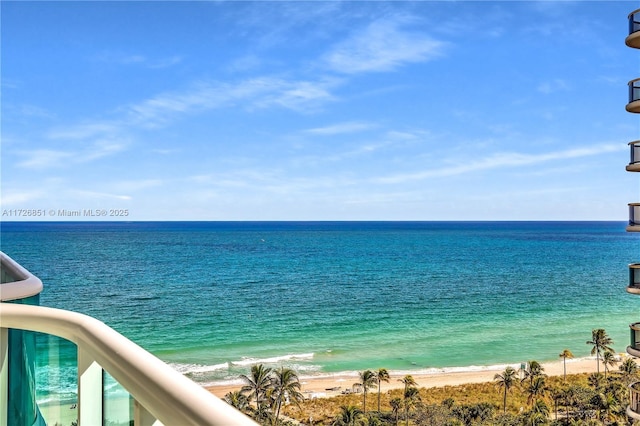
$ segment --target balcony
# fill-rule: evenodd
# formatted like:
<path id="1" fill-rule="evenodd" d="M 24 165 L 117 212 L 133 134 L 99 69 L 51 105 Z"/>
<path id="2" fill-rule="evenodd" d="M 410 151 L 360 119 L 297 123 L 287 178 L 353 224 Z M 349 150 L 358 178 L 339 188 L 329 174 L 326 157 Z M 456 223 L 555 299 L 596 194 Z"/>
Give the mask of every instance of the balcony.
<path id="1" fill-rule="evenodd" d="M 628 203 L 629 211 L 629 218 L 628 225 L 626 228 L 626 232 L 640 232 L 640 203 Z"/>
<path id="2" fill-rule="evenodd" d="M 629 281 L 627 287 L 627 292 L 634 294 L 640 294 L 640 263 L 629 264 Z"/>
<path id="3" fill-rule="evenodd" d="M 30 426 L 53 425 L 66 416 L 64 425 L 77 420 L 78 426 L 112 424 L 144 426 L 181 425 L 257 425 L 252 420 L 219 399 L 122 335 L 95 318 L 69 311 L 38 306 L 37 301 L 42 282 L 8 257 L 0 252 L 2 263 L 2 275 L 0 313 L 0 426 Z M 35 378 L 42 372 L 51 380 L 46 388 L 49 393 L 56 379 L 61 377 L 62 358 L 71 359 L 76 377 L 71 377 L 72 389 L 68 385 L 49 394 L 71 395 L 72 400 L 38 402 L 39 384 Z M 4 302 L 7 295 L 13 297 L 12 302 Z M 49 361 L 43 365 L 42 359 Z"/>
<path id="4" fill-rule="evenodd" d="M 629 23 L 629 35 L 626 37 L 625 42 L 626 45 L 633 48 L 640 48 L 640 8 L 630 13 L 628 17 Z"/>
<path id="5" fill-rule="evenodd" d="M 636 357 L 640 357 L 640 321 L 629 325 L 630 331 L 630 344 L 626 349 L 628 354 Z M 640 382 L 638 382 L 638 383 L 640 387 Z"/>
<path id="6" fill-rule="evenodd" d="M 640 382 L 636 382 L 629 385 L 630 393 L 630 403 L 626 410 L 627 415 L 631 418 L 635 420 L 640 420 Z"/>
<path id="7" fill-rule="evenodd" d="M 626 166 L 626 170 L 632 172 L 640 172 L 640 140 L 629 142 L 630 152 L 630 163 Z"/>
<path id="8" fill-rule="evenodd" d="M 640 113 L 640 78 L 629 81 L 628 85 L 629 87 L 629 100 L 626 106 L 626 111 L 634 113 Z"/>

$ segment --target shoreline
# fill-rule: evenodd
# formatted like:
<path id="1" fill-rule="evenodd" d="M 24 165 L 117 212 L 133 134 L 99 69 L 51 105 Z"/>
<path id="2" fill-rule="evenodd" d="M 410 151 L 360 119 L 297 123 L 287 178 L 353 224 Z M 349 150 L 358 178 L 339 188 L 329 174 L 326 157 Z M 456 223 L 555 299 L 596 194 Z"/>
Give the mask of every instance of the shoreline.
<path id="1" fill-rule="evenodd" d="M 402 388 L 404 386 L 399 380 L 406 375 L 412 375 L 419 388 L 429 388 L 460 385 L 472 383 L 493 382 L 495 374 L 502 372 L 509 365 L 518 371 L 521 363 L 479 367 L 473 370 L 457 371 L 445 371 L 445 369 L 437 369 L 433 372 L 426 373 L 422 370 L 418 371 L 401 371 L 389 370 L 390 382 L 381 382 L 381 391 L 385 392 L 389 390 Z M 351 389 L 353 384 L 358 381 L 357 371 L 351 374 L 343 374 L 316 376 L 308 376 L 300 375 L 301 391 L 310 398 L 318 398 L 333 397 L 341 394 L 345 389 Z M 567 374 L 595 373 L 597 369 L 595 357 L 566 359 Z M 204 386 L 208 391 L 221 399 L 229 392 L 240 390 L 242 383 L 225 383 L 223 384 L 212 384 Z M 541 362 L 545 373 L 549 376 L 563 376 L 563 360 Z M 621 353 L 617 354 L 622 362 L 627 355 Z M 618 369 L 619 363 L 609 370 L 614 371 Z M 603 372 L 603 366 L 600 364 L 600 371 Z"/>

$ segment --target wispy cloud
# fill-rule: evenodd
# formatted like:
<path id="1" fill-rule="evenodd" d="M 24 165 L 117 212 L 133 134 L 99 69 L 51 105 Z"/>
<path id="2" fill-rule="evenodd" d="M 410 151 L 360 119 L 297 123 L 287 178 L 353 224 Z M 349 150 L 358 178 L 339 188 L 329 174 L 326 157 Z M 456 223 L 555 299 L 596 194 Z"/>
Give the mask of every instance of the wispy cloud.
<path id="1" fill-rule="evenodd" d="M 113 189 L 119 192 L 126 192 L 124 193 L 133 192 L 154 188 L 161 186 L 165 183 L 165 179 L 141 179 L 139 180 L 132 180 L 116 182 L 111 185 Z"/>
<path id="2" fill-rule="evenodd" d="M 326 64 L 331 70 L 348 74 L 367 72 L 374 72 L 391 71 L 405 64 L 423 62 L 430 60 L 442 55 L 446 46 L 446 42 L 438 41 L 423 33 L 403 29 L 404 20 L 399 18 L 374 21 L 362 31 L 355 34 L 350 38 L 335 46 L 325 57 Z"/>
<path id="3" fill-rule="evenodd" d="M 565 91 L 569 89 L 569 85 L 564 80 L 560 79 L 555 79 L 553 80 L 540 83 L 537 88 L 538 91 L 544 94 L 549 94 L 554 93 L 560 91 Z"/>
<path id="4" fill-rule="evenodd" d="M 348 122 L 340 123 L 327 126 L 308 129 L 303 132 L 316 135 L 333 135 L 351 133 L 355 133 L 364 131 L 369 130 L 376 127 L 376 125 L 372 123 L 353 121 Z"/>
<path id="5" fill-rule="evenodd" d="M 612 152 L 620 151 L 627 148 L 618 144 L 603 144 L 588 147 L 538 154 L 508 153 L 497 153 L 484 158 L 480 158 L 471 163 L 458 166 L 446 167 L 435 169 L 403 174 L 398 174 L 374 179 L 375 182 L 389 184 L 398 184 L 406 182 L 424 180 L 424 179 L 460 175 L 480 170 L 484 170 L 513 167 L 537 164 L 558 160 L 569 159 L 592 156 Z"/>
<path id="6" fill-rule="evenodd" d="M 78 151 L 62 150 L 40 149 L 18 152 L 18 155 L 23 156 L 24 160 L 17 163 L 17 166 L 21 168 L 43 170 L 41 169 L 58 168 L 73 164 L 90 162 L 101 158 L 115 154 L 126 149 L 127 143 L 104 140 L 99 141 L 87 148 Z"/>
<path id="7" fill-rule="evenodd" d="M 63 162 L 73 157 L 74 154 L 70 152 L 44 149 L 39 149 L 31 151 L 19 153 L 27 159 L 17 163 L 19 167 L 31 169 L 40 169 L 63 166 Z"/>
<path id="8" fill-rule="evenodd" d="M 122 129 L 122 123 L 115 121 L 105 121 L 100 121 L 84 123 L 63 127 L 59 126 L 48 131 L 45 135 L 50 139 L 57 140 L 61 139 L 68 140 L 83 140 L 89 138 L 102 137 L 119 133 Z"/>
<path id="9" fill-rule="evenodd" d="M 3 189 L 1 196 L 2 205 L 5 207 L 22 206 L 28 205 L 27 203 L 35 201 L 41 198 L 43 192 L 39 190 L 16 190 L 15 187 L 10 189 Z"/>
<path id="10" fill-rule="evenodd" d="M 335 99 L 329 90 L 339 84 L 339 80 L 334 79 L 314 81 L 305 81 L 289 80 L 267 77 L 244 80 L 236 83 L 199 83 L 186 90 L 161 94 L 136 104 L 131 105 L 125 108 L 128 123 L 152 127 L 162 125 L 175 118 L 179 114 L 191 113 L 210 109 L 240 105 L 249 110 L 274 106 L 278 106 L 301 112 L 316 108 L 327 102 Z"/>
<path id="11" fill-rule="evenodd" d="M 123 65 L 139 65 L 151 68 L 165 68 L 179 63 L 182 61 L 182 57 L 177 55 L 160 58 L 150 58 L 144 55 L 134 53 L 112 52 L 102 52 L 96 55 L 93 59 L 100 62 Z"/>
<path id="12" fill-rule="evenodd" d="M 115 194 L 101 192 L 82 190 L 74 190 L 69 192 L 73 195 L 84 199 L 88 198 L 97 199 L 112 199 L 125 201 L 133 199 L 132 197 L 127 195 Z"/>

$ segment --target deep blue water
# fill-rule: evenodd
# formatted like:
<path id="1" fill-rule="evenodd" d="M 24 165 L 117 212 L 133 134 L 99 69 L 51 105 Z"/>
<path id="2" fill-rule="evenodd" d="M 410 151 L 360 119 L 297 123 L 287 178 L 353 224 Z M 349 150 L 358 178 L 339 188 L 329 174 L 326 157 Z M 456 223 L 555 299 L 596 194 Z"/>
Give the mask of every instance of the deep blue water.
<path id="1" fill-rule="evenodd" d="M 628 324 L 637 321 L 640 300 L 624 292 L 628 277 L 627 264 L 638 260 L 638 236 L 626 233 L 624 222 L 105 222 L 17 223 L 1 223 L 1 249 L 44 281 L 41 305 L 74 310 L 95 316 L 201 383 L 233 379 L 256 362 L 293 366 L 304 376 L 379 368 L 416 371 L 437 368 L 468 368 L 536 359 L 542 361 L 555 360 L 565 347 L 578 356 L 588 356 L 592 328 L 606 328 L 620 353 L 628 343 Z"/>

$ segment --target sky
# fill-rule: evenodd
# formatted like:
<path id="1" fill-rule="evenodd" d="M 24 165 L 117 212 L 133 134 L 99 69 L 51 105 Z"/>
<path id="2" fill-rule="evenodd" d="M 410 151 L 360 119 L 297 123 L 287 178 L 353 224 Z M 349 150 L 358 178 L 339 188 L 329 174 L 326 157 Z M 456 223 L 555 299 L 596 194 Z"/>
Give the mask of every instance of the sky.
<path id="1" fill-rule="evenodd" d="M 626 112 L 628 81 L 640 77 L 640 51 L 625 47 L 629 13 L 640 7 L 638 1 L 353 1 L 55 2 L 1 1 L 1 220 L 480 220 L 627 220 L 627 203 L 640 201 L 640 177 L 624 170 L 629 161 L 629 142 L 640 139 L 640 117 Z"/>

